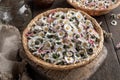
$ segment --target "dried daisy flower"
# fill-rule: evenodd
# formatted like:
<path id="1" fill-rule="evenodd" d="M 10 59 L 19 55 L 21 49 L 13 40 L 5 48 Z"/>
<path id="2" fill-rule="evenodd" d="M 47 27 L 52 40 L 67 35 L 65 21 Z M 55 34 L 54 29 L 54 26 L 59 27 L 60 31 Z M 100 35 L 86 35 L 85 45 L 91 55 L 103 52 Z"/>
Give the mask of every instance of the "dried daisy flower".
<path id="1" fill-rule="evenodd" d="M 116 19 L 117 15 L 115 14 L 111 14 L 111 18 Z"/>
<path id="2" fill-rule="evenodd" d="M 116 46 L 117 49 L 120 49 L 120 41 Z"/>
<path id="3" fill-rule="evenodd" d="M 111 25 L 116 26 L 117 25 L 117 21 L 116 20 L 112 20 L 111 23 Z"/>
<path id="4" fill-rule="evenodd" d="M 69 57 L 65 56 L 65 61 L 69 64 L 74 62 L 74 61 L 73 57 Z"/>
<path id="5" fill-rule="evenodd" d="M 117 14 L 117 19 L 120 19 L 120 14 Z"/>
<path id="6" fill-rule="evenodd" d="M 102 25 L 103 22 L 101 21 L 100 20 L 99 25 Z"/>
<path id="7" fill-rule="evenodd" d="M 109 33 L 104 30 L 103 31 L 105 39 L 112 38 L 112 33 Z"/>

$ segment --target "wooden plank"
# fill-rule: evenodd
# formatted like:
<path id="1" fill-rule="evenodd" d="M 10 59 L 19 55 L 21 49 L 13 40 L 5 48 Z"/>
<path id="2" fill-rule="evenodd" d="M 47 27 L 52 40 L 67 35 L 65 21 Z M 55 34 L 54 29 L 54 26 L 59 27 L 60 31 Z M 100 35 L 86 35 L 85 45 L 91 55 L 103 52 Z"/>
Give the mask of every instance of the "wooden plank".
<path id="1" fill-rule="evenodd" d="M 120 80 L 120 75 L 119 77 L 120 72 L 119 68 L 120 69 L 118 61 L 115 50 L 113 46 L 112 40 L 107 40 L 105 43 L 106 48 L 107 46 L 108 52 L 108 56 L 103 64 L 98 70 L 89 80 Z M 100 16 L 98 17 L 94 17 L 96 18 L 98 22 L 102 21 L 102 23 L 101 27 L 108 32 L 109 31 L 105 20 L 104 16 Z"/>
<path id="2" fill-rule="evenodd" d="M 120 14 L 120 7 L 118 7 L 118 8 L 112 11 L 110 12 L 112 13 L 107 14 L 105 17 L 106 21 L 108 26 L 109 32 L 113 33 L 113 38 L 112 39 L 115 50 L 116 48 L 115 49 L 116 45 L 120 42 L 120 19 L 114 19 L 116 20 L 118 24 L 115 26 L 111 25 L 111 20 L 112 22 L 113 18 L 111 18 L 111 14 Z M 116 50 L 117 55 L 119 63 L 120 63 L 120 56 L 119 52 L 120 54 L 120 49 L 118 50 Z"/>

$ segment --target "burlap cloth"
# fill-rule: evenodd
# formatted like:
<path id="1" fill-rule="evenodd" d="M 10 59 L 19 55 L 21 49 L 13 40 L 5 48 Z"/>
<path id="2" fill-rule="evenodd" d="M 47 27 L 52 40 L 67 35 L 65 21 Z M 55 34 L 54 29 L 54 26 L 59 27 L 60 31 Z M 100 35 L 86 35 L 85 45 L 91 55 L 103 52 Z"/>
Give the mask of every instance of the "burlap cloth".
<path id="1" fill-rule="evenodd" d="M 17 28 L 13 27 L 14 26 L 0 24 L 0 80 L 31 80 L 30 76 L 29 78 L 28 75 L 25 70 L 25 61 L 22 60 L 18 57 L 20 52 L 21 46 L 21 37 L 20 33 Z"/>

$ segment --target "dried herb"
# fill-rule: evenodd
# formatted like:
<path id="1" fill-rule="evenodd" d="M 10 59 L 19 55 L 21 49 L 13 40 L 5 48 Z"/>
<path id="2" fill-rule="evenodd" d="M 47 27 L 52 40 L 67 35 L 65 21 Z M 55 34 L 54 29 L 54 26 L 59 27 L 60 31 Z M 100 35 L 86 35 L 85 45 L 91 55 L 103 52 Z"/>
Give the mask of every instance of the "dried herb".
<path id="1" fill-rule="evenodd" d="M 54 59 L 56 59 L 60 57 L 60 55 L 56 53 L 52 55 Z"/>

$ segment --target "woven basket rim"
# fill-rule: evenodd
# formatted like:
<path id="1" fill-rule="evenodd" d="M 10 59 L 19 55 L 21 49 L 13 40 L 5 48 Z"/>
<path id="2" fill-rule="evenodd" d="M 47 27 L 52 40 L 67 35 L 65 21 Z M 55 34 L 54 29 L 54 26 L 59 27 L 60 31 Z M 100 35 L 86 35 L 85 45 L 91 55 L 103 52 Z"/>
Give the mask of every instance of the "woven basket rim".
<path id="1" fill-rule="evenodd" d="M 57 8 L 55 9 L 49 10 L 40 14 L 37 16 L 28 24 L 27 28 L 23 31 L 22 40 L 23 45 L 25 52 L 26 58 L 28 59 L 28 63 L 30 61 L 31 63 L 31 61 L 35 64 L 39 66 L 41 66 L 48 69 L 59 70 L 66 70 L 75 68 L 86 65 L 87 64 L 93 60 L 95 57 L 96 59 L 97 54 L 98 56 L 103 47 L 104 38 L 103 37 L 103 30 L 102 29 L 95 19 L 89 16 L 89 15 L 82 11 L 69 8 Z M 40 59 L 39 59 L 33 55 L 31 53 L 28 49 L 27 44 L 27 39 L 25 34 L 29 31 L 33 24 L 35 24 L 35 20 L 36 21 L 41 17 L 44 15 L 48 15 L 50 12 L 57 11 L 61 11 L 65 12 L 66 11 L 70 11 L 68 10 L 79 11 L 84 15 L 86 15 L 87 18 L 90 19 L 95 26 L 95 28 L 99 34 L 100 36 L 100 42 L 97 50 L 94 50 L 97 52 L 93 53 L 94 54 L 90 57 L 91 58 L 78 63 L 67 65 L 57 65 L 49 63 L 46 62 Z"/>
<path id="2" fill-rule="evenodd" d="M 102 10 L 96 9 L 98 10 L 93 9 L 83 8 L 81 5 L 81 7 L 76 5 L 76 3 L 73 3 L 69 1 L 71 0 L 67 0 L 68 3 L 74 7 L 74 8 L 83 10 L 84 11 L 89 11 L 89 13 L 92 12 L 90 13 L 94 12 L 107 12 L 112 10 L 116 8 L 120 5 L 120 0 L 117 0 L 117 2 L 109 7 L 105 9 L 100 9 Z M 101 13 L 99 13 L 99 14 L 100 14 Z M 93 14 L 93 16 L 94 16 L 94 15 Z"/>

